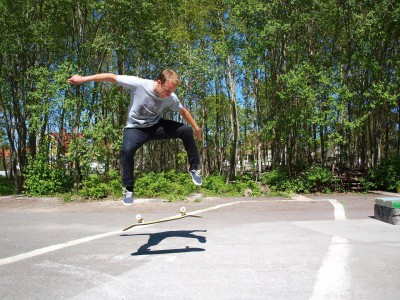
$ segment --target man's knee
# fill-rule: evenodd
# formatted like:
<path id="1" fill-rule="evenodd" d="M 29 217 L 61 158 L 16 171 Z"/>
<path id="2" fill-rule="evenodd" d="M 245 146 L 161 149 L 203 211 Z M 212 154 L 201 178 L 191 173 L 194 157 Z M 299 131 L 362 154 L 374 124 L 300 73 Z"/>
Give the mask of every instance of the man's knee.
<path id="1" fill-rule="evenodd" d="M 188 125 L 184 125 L 183 128 L 184 132 L 189 134 L 193 134 L 193 132 L 192 128 Z"/>
<path id="2" fill-rule="evenodd" d="M 132 141 L 126 141 L 128 142 L 123 142 L 122 145 L 121 150 L 122 154 L 126 154 L 130 155 L 135 153 L 136 151 L 136 150 L 141 146 L 136 143 Z"/>
<path id="3" fill-rule="evenodd" d="M 182 138 L 192 138 L 193 136 L 193 132 L 192 128 L 188 125 L 183 125 L 180 129 L 181 134 Z"/>

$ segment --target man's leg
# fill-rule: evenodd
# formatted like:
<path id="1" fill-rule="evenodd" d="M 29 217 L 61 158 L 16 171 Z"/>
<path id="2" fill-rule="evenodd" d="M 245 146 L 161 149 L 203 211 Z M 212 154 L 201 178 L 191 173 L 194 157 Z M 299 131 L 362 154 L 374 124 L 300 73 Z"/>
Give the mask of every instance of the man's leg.
<path id="1" fill-rule="evenodd" d="M 185 149 L 188 155 L 189 166 L 189 172 L 191 173 L 193 181 L 196 185 L 201 185 L 202 181 L 199 168 L 200 162 L 200 158 L 197 147 L 195 142 L 192 128 L 190 126 L 177 122 L 171 120 L 167 120 L 161 119 L 157 127 L 156 134 L 157 139 L 178 138 L 182 140 Z"/>
<path id="2" fill-rule="evenodd" d="M 137 149 L 141 147 L 144 143 L 150 139 L 150 135 L 148 133 L 145 129 L 129 128 L 125 128 L 124 132 L 122 144 L 121 158 L 122 170 L 122 183 L 125 188 L 125 195 L 123 201 L 125 205 L 129 205 L 133 204 L 133 198 L 134 176 L 134 159 Z"/>

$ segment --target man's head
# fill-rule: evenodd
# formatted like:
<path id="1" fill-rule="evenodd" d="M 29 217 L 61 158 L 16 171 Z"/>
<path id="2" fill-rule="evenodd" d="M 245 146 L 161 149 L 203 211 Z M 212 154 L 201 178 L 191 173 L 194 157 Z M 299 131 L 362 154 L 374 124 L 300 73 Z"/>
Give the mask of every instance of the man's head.
<path id="1" fill-rule="evenodd" d="M 178 75 L 175 71 L 167 69 L 167 70 L 162 71 L 157 78 L 157 79 L 155 83 L 154 90 L 160 98 L 165 98 L 170 96 L 176 89 L 180 84 L 179 76 Z"/>
<path id="2" fill-rule="evenodd" d="M 157 82 L 158 80 L 162 83 L 160 84 L 164 84 L 169 81 L 170 82 L 174 84 L 177 88 L 180 84 L 180 80 L 178 75 L 174 70 L 166 69 L 159 74 L 157 78 Z"/>

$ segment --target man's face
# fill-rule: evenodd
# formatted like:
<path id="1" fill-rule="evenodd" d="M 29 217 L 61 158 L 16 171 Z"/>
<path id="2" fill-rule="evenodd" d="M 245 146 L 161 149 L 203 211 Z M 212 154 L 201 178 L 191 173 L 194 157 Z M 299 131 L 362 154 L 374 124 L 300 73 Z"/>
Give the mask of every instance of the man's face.
<path id="1" fill-rule="evenodd" d="M 168 81 L 163 84 L 162 84 L 160 80 L 159 81 L 158 79 L 157 84 L 155 91 L 158 96 L 158 97 L 163 98 L 169 97 L 176 89 L 177 87 L 172 83 Z"/>

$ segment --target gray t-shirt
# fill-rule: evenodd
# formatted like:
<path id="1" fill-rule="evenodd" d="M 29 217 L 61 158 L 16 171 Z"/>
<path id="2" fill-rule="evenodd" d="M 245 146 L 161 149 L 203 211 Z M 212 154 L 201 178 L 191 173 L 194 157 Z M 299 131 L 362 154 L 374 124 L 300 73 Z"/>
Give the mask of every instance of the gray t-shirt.
<path id="1" fill-rule="evenodd" d="M 180 111 L 183 107 L 175 93 L 172 93 L 168 98 L 161 98 L 156 95 L 154 91 L 154 80 L 143 79 L 135 76 L 119 75 L 117 77 L 117 83 L 130 93 L 130 103 L 128 113 L 127 122 L 125 128 L 143 128 L 152 126 L 158 123 L 162 115 L 163 109 L 168 108 L 174 111 Z"/>

